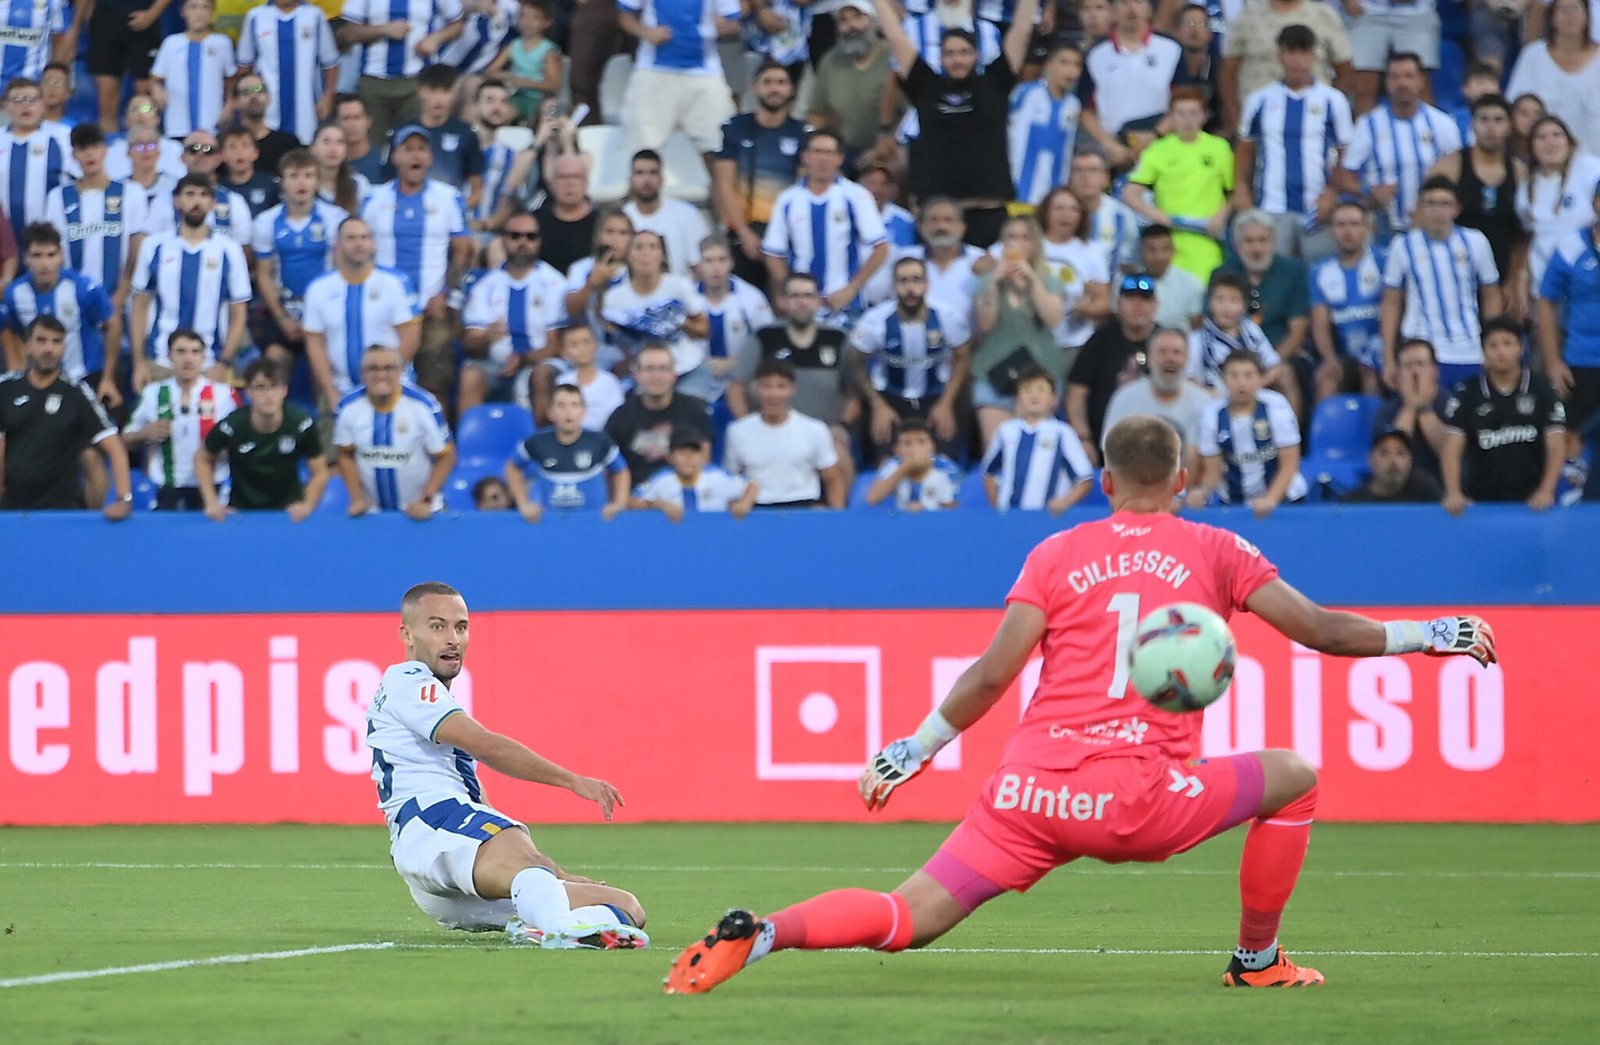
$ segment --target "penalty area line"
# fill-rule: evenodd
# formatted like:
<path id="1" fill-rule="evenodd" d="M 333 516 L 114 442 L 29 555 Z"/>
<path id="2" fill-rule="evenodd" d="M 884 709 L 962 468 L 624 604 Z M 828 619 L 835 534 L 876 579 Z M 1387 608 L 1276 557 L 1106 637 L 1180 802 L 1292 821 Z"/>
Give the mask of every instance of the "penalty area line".
<path id="1" fill-rule="evenodd" d="M 0 979 L 0 990 L 114 976 L 170 971 L 201 967 L 244 964 L 361 951 L 389 950 L 397 946 L 392 942 L 374 942 L 349 944 L 279 951 L 221 955 L 206 958 L 179 960 L 61 972 L 5 979 Z"/>

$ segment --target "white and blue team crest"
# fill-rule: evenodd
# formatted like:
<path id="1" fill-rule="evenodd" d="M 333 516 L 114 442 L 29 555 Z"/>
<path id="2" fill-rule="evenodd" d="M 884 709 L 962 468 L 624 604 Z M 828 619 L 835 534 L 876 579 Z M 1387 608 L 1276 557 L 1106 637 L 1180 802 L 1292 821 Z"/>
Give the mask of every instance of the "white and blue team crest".
<path id="1" fill-rule="evenodd" d="M 798 154 L 800 142 L 798 138 L 787 136 L 779 139 L 779 148 L 781 153 L 787 157 L 792 157 Z M 746 146 L 753 144 L 747 142 Z"/>
<path id="2" fill-rule="evenodd" d="M 593 456 L 591 452 L 586 450 L 579 450 L 574 455 L 574 463 L 577 468 L 582 469 L 587 469 L 593 465 Z"/>
<path id="3" fill-rule="evenodd" d="M 286 456 L 291 455 L 294 451 L 297 439 L 293 436 L 280 436 L 278 440 L 278 449 L 281 454 Z"/>
<path id="4" fill-rule="evenodd" d="M 819 349 L 819 357 L 821 362 L 824 367 L 831 367 L 835 366 L 838 360 L 838 353 L 837 349 L 831 346 L 821 346 Z"/>
<path id="5" fill-rule="evenodd" d="M 61 395 L 57 393 L 48 396 L 45 401 L 45 413 L 52 415 L 57 413 L 62 405 L 63 399 Z"/>
<path id="6" fill-rule="evenodd" d="M 459 149 L 461 139 L 459 134 L 451 133 L 441 135 L 440 147 L 442 151 L 453 152 Z"/>

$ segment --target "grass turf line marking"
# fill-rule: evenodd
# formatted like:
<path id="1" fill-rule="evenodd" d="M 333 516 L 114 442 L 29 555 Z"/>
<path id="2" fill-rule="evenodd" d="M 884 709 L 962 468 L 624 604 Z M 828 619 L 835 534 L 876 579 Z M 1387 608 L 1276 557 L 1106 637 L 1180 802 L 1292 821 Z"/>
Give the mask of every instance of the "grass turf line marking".
<path id="1" fill-rule="evenodd" d="M 71 870 L 76 869 L 116 870 L 273 870 L 316 871 L 339 870 L 393 870 L 390 863 L 297 863 L 293 864 L 206 862 L 180 863 L 100 862 L 40 862 L 14 861 L 0 863 L 0 870 L 15 869 Z M 1300 877 L 1368 878 L 1557 879 L 1600 879 L 1600 871 L 1486 870 L 1457 871 L 1447 870 L 1333 870 L 1305 869 Z M 738 873 L 767 874 L 782 873 L 835 874 L 910 873 L 916 867 L 609 865 L 595 868 L 610 873 Z M 1084 866 L 1067 872 L 1073 875 L 1134 875 L 1212 877 L 1232 877 L 1238 875 L 1235 869 L 1201 869 L 1125 867 L 1116 868 Z"/>
<path id="2" fill-rule="evenodd" d="M 1154 957 L 1225 956 L 1228 952 L 1216 949 L 1141 949 L 1095 948 L 928 947 L 897 952 L 907 955 L 1137 956 Z M 1296 948 L 1295 953 L 1302 956 L 1331 957 L 1521 959 L 1600 959 L 1600 951 L 1457 951 L 1435 950 L 1329 950 Z M 396 950 L 482 950 L 499 949 L 489 933 L 483 940 L 430 943 L 397 943 Z M 844 949 L 863 954 L 878 953 L 863 948 Z M 671 946 L 653 949 L 665 951 Z"/>
<path id="3" fill-rule="evenodd" d="M 123 975 L 169 971 L 200 967 L 242 964 L 360 951 L 387 950 L 397 946 L 392 942 L 349 944 L 281 951 L 223 955 L 199 959 L 190 959 L 44 974 L 0 980 L 0 989 L 4 989 Z"/>

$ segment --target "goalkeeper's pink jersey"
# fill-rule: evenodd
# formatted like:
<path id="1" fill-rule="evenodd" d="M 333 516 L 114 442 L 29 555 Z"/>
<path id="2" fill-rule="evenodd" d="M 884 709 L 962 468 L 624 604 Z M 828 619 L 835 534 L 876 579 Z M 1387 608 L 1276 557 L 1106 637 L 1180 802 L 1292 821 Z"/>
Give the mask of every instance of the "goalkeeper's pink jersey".
<path id="1" fill-rule="evenodd" d="M 1037 692 L 1005 749 L 1004 763 L 1067 770 L 1092 757 L 1112 753 L 1187 759 L 1197 755 L 1202 715 L 1163 712 L 1140 699 L 1127 683 L 1126 658 L 1140 618 L 1172 602 L 1195 602 L 1230 618 L 1257 589 L 1277 577 L 1277 570 L 1253 545 L 1230 532 L 1163 513 L 1123 512 L 1055 534 L 1036 546 L 1006 599 L 1035 605 L 1046 613 L 1046 630 L 1041 645 L 1043 664 Z"/>

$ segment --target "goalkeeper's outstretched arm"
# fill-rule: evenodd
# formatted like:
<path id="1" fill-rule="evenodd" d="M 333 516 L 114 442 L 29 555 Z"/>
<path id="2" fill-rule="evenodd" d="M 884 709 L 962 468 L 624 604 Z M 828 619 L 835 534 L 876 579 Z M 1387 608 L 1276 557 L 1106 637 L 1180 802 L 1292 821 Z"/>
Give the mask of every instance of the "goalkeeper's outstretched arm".
<path id="1" fill-rule="evenodd" d="M 1044 635 L 1046 619 L 1042 609 L 1027 603 L 1013 602 L 1009 607 L 986 652 L 960 676 L 939 708 L 930 714 L 912 736 L 892 742 L 869 763 L 859 780 L 860 793 L 869 810 L 882 809 L 895 788 L 917 775 L 936 752 L 977 721 L 1004 695 L 1024 666 Z"/>
<path id="2" fill-rule="evenodd" d="M 1421 652 L 1436 656 L 1467 655 L 1486 666 L 1497 661 L 1494 636 L 1488 624 L 1479 617 L 1467 615 L 1445 616 L 1426 621 L 1398 621 L 1382 622 L 1357 614 L 1325 609 L 1282 580 L 1274 578 L 1246 599 L 1246 608 L 1262 618 L 1287 637 L 1307 647 L 1333 655 L 1367 657 Z"/>

